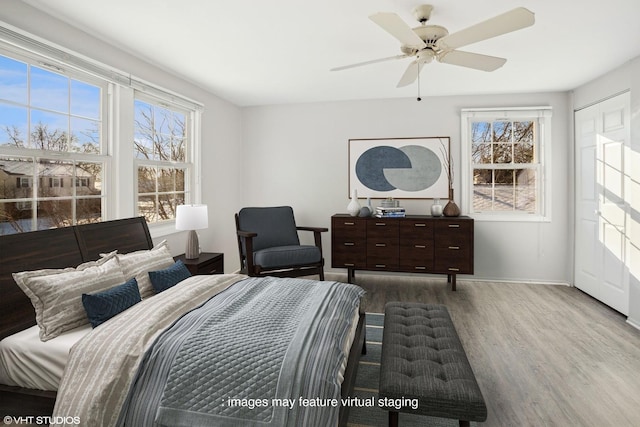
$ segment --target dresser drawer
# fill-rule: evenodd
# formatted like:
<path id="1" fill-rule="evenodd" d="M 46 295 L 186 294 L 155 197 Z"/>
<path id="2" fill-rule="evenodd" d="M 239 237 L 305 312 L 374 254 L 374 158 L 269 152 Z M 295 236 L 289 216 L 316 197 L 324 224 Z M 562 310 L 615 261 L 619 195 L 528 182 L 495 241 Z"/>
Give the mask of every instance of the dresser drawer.
<path id="1" fill-rule="evenodd" d="M 332 267 L 337 268 L 366 268 L 366 220 L 361 218 L 345 217 L 332 217 Z"/>
<path id="2" fill-rule="evenodd" d="M 398 261 L 399 257 L 398 246 L 398 242 L 397 238 L 394 239 L 390 238 L 384 239 L 380 238 L 373 241 L 367 240 L 367 268 L 372 269 L 394 269 L 398 268 Z"/>
<path id="3" fill-rule="evenodd" d="M 366 240 L 364 239 L 358 240 L 346 239 L 339 237 L 332 240 L 332 267 L 337 268 L 346 268 L 350 267 L 357 268 L 365 268 L 367 264 L 366 247 Z"/>
<path id="4" fill-rule="evenodd" d="M 358 239 L 362 240 L 366 239 L 366 220 L 356 217 L 354 218 L 332 217 L 332 236 L 339 237 L 346 239 Z"/>
<path id="5" fill-rule="evenodd" d="M 399 250 L 399 238 L 398 233 L 399 227 L 399 223 L 397 219 L 372 219 L 367 222 L 367 227 L 366 231 L 367 237 L 367 268 L 373 270 L 392 270 L 398 268 Z"/>
<path id="6" fill-rule="evenodd" d="M 471 250 L 470 246 L 465 247 L 451 246 L 444 248 L 435 248 L 434 255 L 434 271 L 439 273 L 456 274 L 473 274 L 473 253 Z"/>
<path id="7" fill-rule="evenodd" d="M 434 239 L 436 248 L 442 248 L 450 246 L 470 246 L 473 239 L 473 222 L 466 220 L 437 220 L 434 225 Z"/>

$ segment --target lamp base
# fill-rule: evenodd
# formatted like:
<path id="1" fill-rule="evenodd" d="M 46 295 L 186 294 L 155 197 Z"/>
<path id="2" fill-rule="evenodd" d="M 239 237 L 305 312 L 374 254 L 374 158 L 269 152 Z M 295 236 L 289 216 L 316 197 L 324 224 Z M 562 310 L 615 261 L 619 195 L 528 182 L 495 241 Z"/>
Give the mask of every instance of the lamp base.
<path id="1" fill-rule="evenodd" d="M 195 230 L 190 230 L 187 237 L 187 241 L 185 251 L 185 259 L 194 259 L 198 258 L 200 254 L 200 250 L 199 245 L 198 236 Z"/>

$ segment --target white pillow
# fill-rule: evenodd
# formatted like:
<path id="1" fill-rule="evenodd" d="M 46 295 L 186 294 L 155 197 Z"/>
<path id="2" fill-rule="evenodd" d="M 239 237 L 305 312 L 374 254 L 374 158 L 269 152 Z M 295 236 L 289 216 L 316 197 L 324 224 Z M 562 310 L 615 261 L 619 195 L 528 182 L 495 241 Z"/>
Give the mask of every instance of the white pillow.
<path id="1" fill-rule="evenodd" d="M 82 303 L 82 294 L 99 292 L 125 283 L 125 279 L 114 252 L 96 261 L 84 263 L 75 268 L 57 269 L 47 269 L 23 272 L 13 274 L 14 279 L 18 285 L 30 299 L 36 312 L 36 321 L 40 329 L 39 336 L 42 341 L 48 341 L 64 332 L 89 323 L 87 316 Z"/>
<path id="2" fill-rule="evenodd" d="M 138 251 L 126 254 L 115 254 L 124 275 L 127 281 L 133 278 L 137 280 L 140 292 L 141 298 L 147 298 L 155 293 L 150 280 L 148 272 L 164 269 L 174 264 L 174 260 L 170 252 L 166 241 L 163 241 L 151 250 L 146 250 Z"/>

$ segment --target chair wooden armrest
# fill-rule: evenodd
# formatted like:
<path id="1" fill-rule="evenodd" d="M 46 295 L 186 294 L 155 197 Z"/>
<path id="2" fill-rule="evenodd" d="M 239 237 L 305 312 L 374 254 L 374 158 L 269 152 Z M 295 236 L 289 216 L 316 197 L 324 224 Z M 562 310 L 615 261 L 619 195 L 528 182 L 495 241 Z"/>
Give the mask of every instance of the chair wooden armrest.
<path id="1" fill-rule="evenodd" d="M 303 231 L 322 232 L 328 232 L 328 228 L 320 227 L 314 227 L 296 226 L 297 230 Z"/>
<path id="2" fill-rule="evenodd" d="M 254 232 L 249 232 L 241 230 L 237 230 L 237 235 L 244 238 L 252 238 L 257 236 L 258 234 Z"/>
<path id="3" fill-rule="evenodd" d="M 328 228 L 320 227 L 315 227 L 297 226 L 296 229 L 300 231 L 312 231 L 314 234 L 314 240 L 315 246 L 319 248 L 320 250 L 321 256 L 322 254 L 322 248 L 321 237 L 320 233 L 329 231 L 328 230 Z"/>
<path id="4" fill-rule="evenodd" d="M 238 242 L 239 248 L 241 255 L 243 252 L 242 244 L 244 241 L 244 247 L 245 253 L 249 254 L 253 254 L 253 238 L 259 234 L 254 232 L 249 232 L 241 230 L 236 230 L 238 238 Z M 246 269 L 247 275 L 254 270 L 253 256 L 241 257 L 241 272 L 243 268 L 242 263 L 243 260 L 246 264 Z"/>

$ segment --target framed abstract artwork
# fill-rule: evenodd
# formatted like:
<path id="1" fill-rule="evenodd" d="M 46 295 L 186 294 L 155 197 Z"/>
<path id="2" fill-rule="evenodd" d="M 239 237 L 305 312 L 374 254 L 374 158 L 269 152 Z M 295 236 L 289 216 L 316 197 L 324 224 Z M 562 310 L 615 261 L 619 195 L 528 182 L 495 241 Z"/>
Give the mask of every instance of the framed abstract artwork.
<path id="1" fill-rule="evenodd" d="M 358 193 L 358 197 L 411 199 L 448 198 L 450 154 L 450 137 L 414 137 L 412 138 L 375 139 L 349 139 L 349 195 L 355 189 Z"/>

